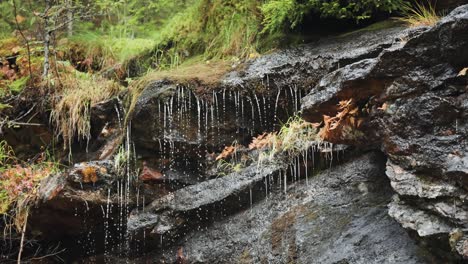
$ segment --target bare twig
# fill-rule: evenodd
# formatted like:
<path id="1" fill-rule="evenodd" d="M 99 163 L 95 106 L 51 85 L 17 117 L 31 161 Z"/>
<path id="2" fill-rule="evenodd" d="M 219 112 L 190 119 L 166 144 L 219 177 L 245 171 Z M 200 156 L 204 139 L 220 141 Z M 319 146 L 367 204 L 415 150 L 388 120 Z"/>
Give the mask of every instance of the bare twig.
<path id="1" fill-rule="evenodd" d="M 54 256 L 58 255 L 66 251 L 66 249 L 63 249 L 59 251 L 54 251 L 54 252 L 43 256 L 31 258 L 30 260 L 39 260 Z"/>
<path id="2" fill-rule="evenodd" d="M 24 241 L 26 230 L 27 222 L 29 213 L 30 212 L 26 211 L 26 214 L 22 229 L 21 235 L 21 239 L 19 252 L 18 255 L 17 264 L 20 264 L 21 262 L 21 257 L 23 250 Z"/>
<path id="3" fill-rule="evenodd" d="M 31 64 L 31 53 L 30 48 L 29 41 L 25 36 L 22 31 L 19 24 L 17 17 L 18 16 L 17 11 L 16 1 L 14 0 L 11 2 L 13 3 L 13 7 L 15 19 L 15 22 L 17 29 L 24 40 L 25 40 L 27 48 L 28 59 L 29 73 L 31 82 L 33 78 L 33 76 Z"/>

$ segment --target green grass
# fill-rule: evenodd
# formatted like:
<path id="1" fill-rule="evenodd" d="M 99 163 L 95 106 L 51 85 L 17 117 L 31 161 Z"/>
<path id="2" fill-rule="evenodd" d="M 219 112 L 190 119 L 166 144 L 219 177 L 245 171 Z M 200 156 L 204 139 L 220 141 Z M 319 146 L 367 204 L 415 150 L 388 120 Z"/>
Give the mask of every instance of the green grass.
<path id="1" fill-rule="evenodd" d="M 244 57 L 244 58 L 257 51 L 257 37 L 261 29 L 261 15 L 257 1 L 247 0 L 238 0 L 227 2 L 220 0 L 206 1 L 208 0 L 198 0 L 187 8 L 171 17 L 160 31 L 153 36 L 159 48 L 167 50 L 173 49 L 186 56 L 190 56 L 198 54 L 203 54 L 206 59 L 219 58 L 224 58 L 232 56 Z"/>
<path id="2" fill-rule="evenodd" d="M 100 68 L 105 68 L 119 64 L 124 64 L 129 60 L 154 49 L 156 43 L 154 40 L 145 38 L 122 38 L 103 35 L 96 32 L 88 32 L 74 35 L 69 41 L 71 42 L 67 45 L 72 48 L 76 52 L 82 52 L 84 57 L 84 58 L 93 60 Z"/>

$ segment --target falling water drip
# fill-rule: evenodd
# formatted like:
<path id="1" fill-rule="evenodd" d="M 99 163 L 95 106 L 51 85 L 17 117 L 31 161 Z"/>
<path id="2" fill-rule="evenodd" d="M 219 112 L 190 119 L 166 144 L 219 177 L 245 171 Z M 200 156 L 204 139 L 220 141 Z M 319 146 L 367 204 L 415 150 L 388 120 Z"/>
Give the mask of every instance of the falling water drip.
<path id="1" fill-rule="evenodd" d="M 247 98 L 250 104 L 251 104 L 252 120 L 252 134 L 253 136 L 253 132 L 255 128 L 255 111 L 252 99 L 250 96 Z"/>
<path id="2" fill-rule="evenodd" d="M 294 183 L 296 179 L 295 178 L 295 169 L 293 168 L 294 164 L 295 163 L 291 163 L 289 166 L 290 171 L 292 180 L 293 184 Z"/>
<path id="3" fill-rule="evenodd" d="M 164 102 L 163 111 L 163 133 L 164 137 L 166 136 L 167 120 L 166 104 Z"/>
<path id="4" fill-rule="evenodd" d="M 188 105 L 189 103 L 189 108 L 193 107 L 192 106 L 192 97 L 195 97 L 195 95 L 189 88 L 188 99 L 189 97 Z"/>
<path id="5" fill-rule="evenodd" d="M 213 104 L 211 104 L 210 106 L 211 120 L 212 120 L 211 127 L 213 131 L 215 126 L 215 123 L 212 121 L 215 120 L 215 108 Z"/>
<path id="6" fill-rule="evenodd" d="M 287 174 L 285 171 L 283 175 L 284 175 L 283 183 L 284 181 L 284 193 L 287 194 Z"/>
<path id="7" fill-rule="evenodd" d="M 299 111 L 298 100 L 298 91 L 297 86 L 298 85 L 294 84 L 294 88 L 295 100 L 294 99 L 295 107 L 295 111 L 297 112 Z"/>
<path id="8" fill-rule="evenodd" d="M 117 105 L 114 105 L 117 115 L 117 117 L 119 124 L 119 129 L 121 130 L 123 129 L 120 115 L 120 112 Z"/>
<path id="9" fill-rule="evenodd" d="M 225 114 L 226 110 L 226 89 L 223 89 L 222 100 L 223 98 L 223 109 L 222 118 L 224 119 L 226 118 Z"/>
<path id="10" fill-rule="evenodd" d="M 244 118 L 244 102 L 243 98 L 240 98 L 241 110 L 241 120 L 245 119 Z M 239 95 L 240 97 L 240 94 Z"/>
<path id="11" fill-rule="evenodd" d="M 105 233 L 104 242 L 104 248 L 105 254 L 108 253 L 109 235 L 109 224 L 110 218 L 109 220 L 110 208 L 110 189 L 108 189 L 107 201 L 106 205 L 105 224 L 105 230 L 104 235 Z"/>
<path id="12" fill-rule="evenodd" d="M 252 209 L 253 202 L 252 193 L 252 186 L 249 187 L 250 202 L 250 209 Z"/>
<path id="13" fill-rule="evenodd" d="M 303 158 L 305 170 L 306 179 L 306 183 L 307 187 L 309 185 L 308 178 L 308 165 L 307 167 L 308 159 L 307 160 L 308 152 L 308 148 L 306 148 L 305 152 L 304 150 Z"/>
<path id="14" fill-rule="evenodd" d="M 277 122 L 278 121 L 277 112 L 278 104 L 281 92 L 281 88 L 278 87 L 278 92 L 275 103 L 274 116 L 274 122 Z"/>
<path id="15" fill-rule="evenodd" d="M 261 109 L 259 101 L 257 96 L 255 92 L 254 91 L 254 95 L 258 109 L 259 117 L 260 127 L 263 122 L 262 121 Z"/>
<path id="16" fill-rule="evenodd" d="M 281 188 L 281 181 L 282 177 L 281 172 L 280 170 L 278 174 L 278 181 L 280 190 Z"/>
<path id="17" fill-rule="evenodd" d="M 237 95 L 235 91 L 232 93 L 234 93 L 234 97 L 235 113 L 235 122 L 237 123 L 239 119 L 239 115 L 238 106 L 239 105 Z M 236 134 L 239 133 L 239 127 L 237 127 Z"/>
<path id="18" fill-rule="evenodd" d="M 297 170 L 298 180 L 302 179 L 301 178 L 301 174 L 300 163 L 300 156 L 298 156 L 297 159 L 297 164 L 296 166 Z"/>
<path id="19" fill-rule="evenodd" d="M 206 139 L 208 136 L 208 103 L 206 100 L 204 103 L 205 108 L 204 106 L 205 118 L 205 129 Z"/>
<path id="20" fill-rule="evenodd" d="M 198 123 L 198 127 L 197 136 L 199 140 L 201 137 L 201 110 L 200 101 L 197 96 L 196 100 L 197 104 L 197 113 Z"/>
<path id="21" fill-rule="evenodd" d="M 268 127 L 267 122 L 268 122 L 267 119 L 268 119 L 267 116 L 267 108 L 266 99 L 264 95 L 262 95 L 263 106 L 264 114 L 264 125 L 266 129 Z"/>

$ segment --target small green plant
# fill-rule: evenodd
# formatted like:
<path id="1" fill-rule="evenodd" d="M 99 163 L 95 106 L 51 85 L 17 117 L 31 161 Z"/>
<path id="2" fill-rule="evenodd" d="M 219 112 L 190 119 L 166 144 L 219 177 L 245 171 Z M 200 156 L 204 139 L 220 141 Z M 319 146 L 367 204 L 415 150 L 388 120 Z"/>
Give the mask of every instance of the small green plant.
<path id="1" fill-rule="evenodd" d="M 121 176 L 125 169 L 125 168 L 128 164 L 128 160 L 129 154 L 128 152 L 123 145 L 120 145 L 118 150 L 116 154 L 114 156 L 114 168 L 117 174 Z"/>
<path id="2" fill-rule="evenodd" d="M 15 159 L 13 149 L 8 144 L 5 140 L 1 140 L 0 143 L 0 173 L 4 170 L 6 165 L 10 163 Z"/>
<path id="3" fill-rule="evenodd" d="M 318 131 L 314 124 L 305 121 L 299 116 L 293 116 L 281 128 L 279 132 L 275 132 L 261 135 L 253 139 L 252 143 L 249 145 L 249 149 L 257 149 L 261 150 L 258 161 L 260 164 L 265 160 L 271 161 L 279 154 L 285 154 L 289 156 L 293 156 L 303 152 L 316 143 L 321 140 L 318 136 Z"/>
<path id="4" fill-rule="evenodd" d="M 219 159 L 217 165 L 218 174 L 223 176 L 234 172 L 240 172 L 245 166 L 246 165 L 241 162 L 229 162 L 223 159 Z"/>
<path id="5" fill-rule="evenodd" d="M 14 81 L 8 85 L 9 90 L 13 93 L 20 93 L 26 86 L 29 80 L 29 76 L 24 76 L 26 77 L 23 77 Z"/>
<path id="6" fill-rule="evenodd" d="M 436 24 L 440 19 L 440 17 L 437 13 L 434 5 L 428 0 L 425 4 L 418 2 L 414 3 L 414 5 L 407 3 L 403 6 L 402 12 L 404 17 L 400 19 L 402 21 L 406 23 L 411 27 L 426 26 L 432 26 Z"/>

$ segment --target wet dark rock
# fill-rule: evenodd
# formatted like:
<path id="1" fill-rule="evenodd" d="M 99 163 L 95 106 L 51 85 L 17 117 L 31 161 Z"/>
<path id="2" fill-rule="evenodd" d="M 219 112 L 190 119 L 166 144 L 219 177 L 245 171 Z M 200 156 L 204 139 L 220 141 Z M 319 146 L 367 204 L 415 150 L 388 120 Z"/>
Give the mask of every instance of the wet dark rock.
<path id="1" fill-rule="evenodd" d="M 189 86 L 177 85 L 169 81 L 156 81 L 149 84 L 141 94 L 136 105 L 132 122 L 132 133 L 137 147 L 144 150 L 162 153 L 167 156 L 177 157 L 184 154 L 191 154 L 196 160 L 199 155 L 204 157 L 206 153 L 193 152 L 197 149 L 217 151 L 234 142 L 247 143 L 253 136 L 266 131 L 271 131 L 279 127 L 280 120 L 286 122 L 289 116 L 298 110 L 299 90 L 284 90 L 281 98 L 277 97 L 278 92 L 268 93 L 257 93 L 249 90 L 225 89 L 199 91 L 196 86 Z"/>
<path id="2" fill-rule="evenodd" d="M 402 38 L 373 58 L 361 60 L 325 75 L 303 100 L 302 108 L 306 119 L 315 121 L 320 117 L 319 113 L 337 112 L 336 102 L 352 98 L 362 105 L 366 104 L 370 109 L 366 131 L 368 142 L 382 149 L 388 155 L 387 174 L 399 198 L 390 204 L 390 215 L 402 224 L 407 229 L 416 231 L 420 237 L 428 237 L 441 245 L 444 240 L 448 249 L 449 233 L 458 228 L 466 232 L 468 176 L 467 169 L 468 148 L 467 105 L 468 78 L 459 74 L 460 70 L 468 64 L 468 4 L 456 9 L 444 18 L 434 27 L 406 31 Z"/>
<path id="3" fill-rule="evenodd" d="M 417 231 L 418 235 L 422 237 L 449 233 L 454 227 L 454 226 L 440 218 L 432 214 L 419 210 L 407 205 L 395 198 L 395 201 L 389 204 L 389 215 L 395 219 L 405 228 Z"/>
<path id="4" fill-rule="evenodd" d="M 68 171 L 64 173 L 54 175 L 43 180 L 39 190 L 39 202 L 33 212 L 30 220 L 32 228 L 36 232 L 46 234 L 48 239 L 82 235 L 94 231 L 102 232 L 103 224 L 106 219 L 103 214 L 102 207 L 106 208 L 111 205 L 118 208 L 119 198 L 115 191 L 117 187 L 118 178 L 112 162 L 106 161 L 82 163 L 76 165 Z"/>
<path id="5" fill-rule="evenodd" d="M 73 162 L 79 162 L 93 160 L 105 160 L 111 158 L 116 152 L 123 141 L 123 126 L 125 115 L 123 104 L 119 97 L 115 97 L 108 100 L 104 101 L 92 106 L 90 110 L 90 120 L 91 124 L 90 138 L 85 140 L 76 140 L 72 146 L 73 155 L 70 157 L 67 152 L 63 159 L 64 163 L 69 162 L 71 157 Z"/>
<path id="6" fill-rule="evenodd" d="M 443 197 L 456 197 L 464 200 L 466 195 L 461 188 L 457 186 L 455 182 L 450 183 L 450 182 L 429 177 L 422 175 L 417 175 L 405 170 L 389 161 L 388 160 L 387 165 L 386 173 L 390 180 L 393 188 L 399 195 L 406 196 L 411 196 L 432 199 Z"/>
<path id="7" fill-rule="evenodd" d="M 147 236 L 156 236 L 175 233 L 190 221 L 197 221 L 196 215 L 206 211 L 210 213 L 215 208 L 223 210 L 234 210 L 245 206 L 245 198 L 248 198 L 249 193 L 249 189 L 255 188 L 258 183 L 263 183 L 266 177 L 272 176 L 282 169 L 286 168 L 286 164 L 280 163 L 266 165 L 259 168 L 255 165 L 250 166 L 239 173 L 234 173 L 215 179 L 207 181 L 181 189 L 159 199 L 146 206 L 142 213 L 137 210 L 133 212 L 128 221 L 128 230 L 131 232 L 138 232 L 147 231 Z M 241 199 L 240 195 L 248 195 Z M 228 212 L 217 212 L 221 214 Z"/>
<path id="8" fill-rule="evenodd" d="M 338 37 L 326 38 L 316 42 L 264 56 L 259 58 L 247 65 L 245 70 L 241 71 L 233 72 L 227 75 L 223 82 L 226 86 L 233 86 L 250 87 L 258 85 L 265 85 L 268 87 L 285 87 L 296 85 L 302 89 L 309 89 L 316 85 L 323 75 L 328 73 L 334 70 L 360 60 L 376 57 L 382 50 L 390 46 L 401 33 L 402 27 L 395 27 L 382 30 L 359 32 L 348 34 Z"/>
<path id="9" fill-rule="evenodd" d="M 443 0 L 445 1 L 440 1 L 436 3 L 436 7 L 441 10 L 449 10 L 457 7 L 468 3 L 468 1 L 466 0 Z"/>
<path id="10" fill-rule="evenodd" d="M 159 254 L 130 260 L 131 264 L 159 259 L 158 263 L 174 263 L 181 248 L 188 263 L 286 263 L 290 262 L 299 263 L 425 263 L 430 256 L 425 254 L 387 214 L 386 205 L 391 198 L 392 192 L 384 175 L 385 161 L 381 155 L 372 152 L 310 178 L 308 186 L 303 180 L 288 186 L 287 194 L 282 193 L 280 186 L 274 186 L 274 191 L 268 194 L 268 198 L 257 202 L 253 206 L 230 217 L 211 224 L 198 230 L 192 231 Z"/>

